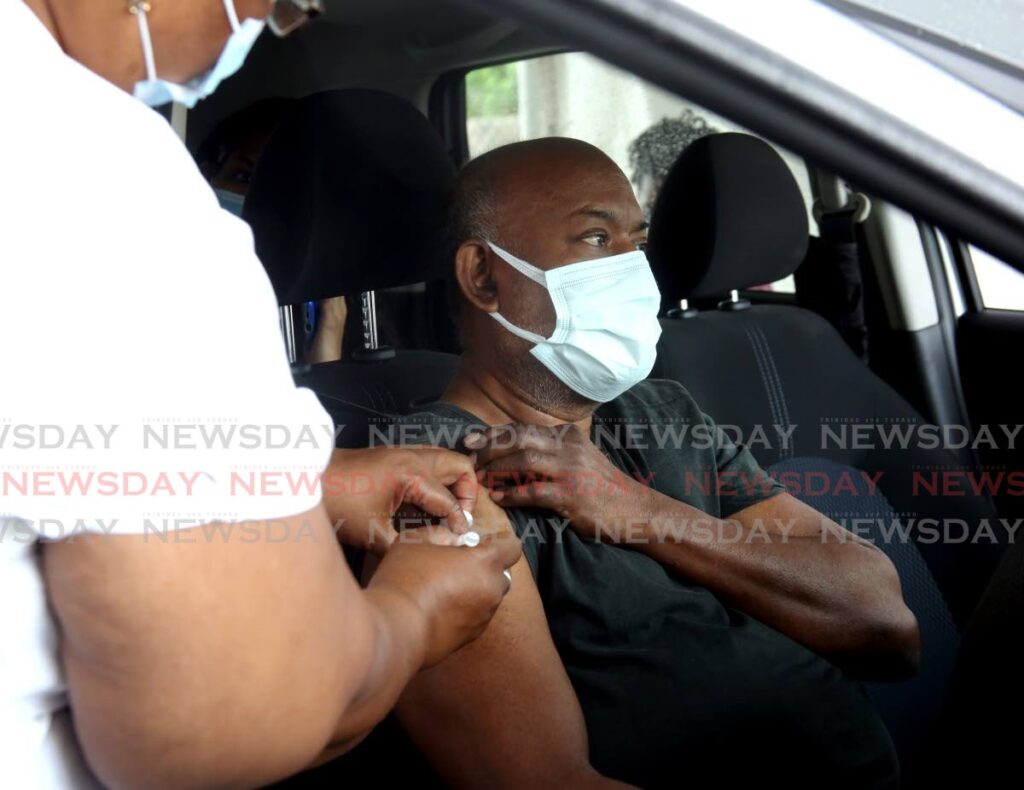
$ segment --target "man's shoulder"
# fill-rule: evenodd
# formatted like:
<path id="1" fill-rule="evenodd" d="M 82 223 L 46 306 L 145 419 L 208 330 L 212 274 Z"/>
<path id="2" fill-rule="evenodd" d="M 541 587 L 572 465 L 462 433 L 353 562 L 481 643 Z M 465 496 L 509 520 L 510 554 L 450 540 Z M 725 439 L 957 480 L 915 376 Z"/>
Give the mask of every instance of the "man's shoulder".
<path id="1" fill-rule="evenodd" d="M 664 417 L 689 418 L 698 422 L 701 418 L 701 409 L 687 389 L 681 384 L 673 380 L 657 379 L 647 379 L 634 386 L 603 408 L 601 416 L 608 416 L 614 418 L 643 418 L 647 419 Z"/>
<path id="2" fill-rule="evenodd" d="M 436 401 L 422 405 L 419 411 L 408 414 L 393 416 L 390 421 L 396 424 L 416 425 L 423 424 L 452 424 L 459 425 L 484 424 L 480 420 L 470 413 L 453 404 L 442 401 Z"/>
<path id="3" fill-rule="evenodd" d="M 417 412 L 392 418 L 376 432 L 384 437 L 385 443 L 398 445 L 429 444 L 441 447 L 456 448 L 467 434 L 474 430 L 483 431 L 489 426 L 468 412 L 454 405 L 439 401 L 425 405 Z"/>

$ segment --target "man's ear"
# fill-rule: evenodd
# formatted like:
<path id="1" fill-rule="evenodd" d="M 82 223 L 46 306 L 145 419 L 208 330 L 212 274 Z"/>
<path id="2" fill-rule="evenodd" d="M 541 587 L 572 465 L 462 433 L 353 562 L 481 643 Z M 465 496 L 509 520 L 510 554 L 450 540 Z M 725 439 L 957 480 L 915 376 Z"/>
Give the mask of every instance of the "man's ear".
<path id="1" fill-rule="evenodd" d="M 499 309 L 496 283 L 493 278 L 487 245 L 483 242 L 474 240 L 463 243 L 455 253 L 455 276 L 462 295 L 471 305 L 484 312 L 493 312 Z"/>

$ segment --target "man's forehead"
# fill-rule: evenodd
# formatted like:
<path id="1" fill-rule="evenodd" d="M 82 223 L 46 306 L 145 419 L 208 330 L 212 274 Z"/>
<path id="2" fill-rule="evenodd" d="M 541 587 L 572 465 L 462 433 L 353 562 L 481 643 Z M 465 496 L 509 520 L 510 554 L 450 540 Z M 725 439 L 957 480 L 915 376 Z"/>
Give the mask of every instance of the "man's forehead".
<path id="1" fill-rule="evenodd" d="M 630 182 L 614 163 L 603 157 L 578 158 L 558 160 L 553 158 L 546 162 L 534 160 L 519 167 L 508 167 L 498 178 L 496 192 L 507 210 L 542 215 L 546 218 L 568 221 L 586 217 L 612 222 L 628 223 L 641 211 Z"/>
<path id="2" fill-rule="evenodd" d="M 628 229 L 632 232 L 644 230 L 648 227 L 648 223 L 643 218 L 636 200 L 631 197 L 624 206 L 613 204 L 591 204 L 585 205 L 569 213 L 568 219 L 597 220 L 618 226 L 630 225 Z"/>

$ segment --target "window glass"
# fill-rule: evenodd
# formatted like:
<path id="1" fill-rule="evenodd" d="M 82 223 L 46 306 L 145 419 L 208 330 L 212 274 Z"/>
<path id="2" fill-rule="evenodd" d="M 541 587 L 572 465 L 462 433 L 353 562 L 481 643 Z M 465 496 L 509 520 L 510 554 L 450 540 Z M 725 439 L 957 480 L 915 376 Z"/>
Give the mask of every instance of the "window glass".
<path id="1" fill-rule="evenodd" d="M 970 252 L 975 274 L 981 294 L 983 306 L 990 309 L 1015 310 L 1019 311 L 1024 310 L 1024 273 L 983 251 L 972 246 Z"/>

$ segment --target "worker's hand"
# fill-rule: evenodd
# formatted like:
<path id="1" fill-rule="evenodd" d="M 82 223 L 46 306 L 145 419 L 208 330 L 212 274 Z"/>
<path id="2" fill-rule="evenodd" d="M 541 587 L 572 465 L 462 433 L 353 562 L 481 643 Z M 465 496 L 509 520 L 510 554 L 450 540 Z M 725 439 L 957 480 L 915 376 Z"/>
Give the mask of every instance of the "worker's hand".
<path id="1" fill-rule="evenodd" d="M 652 489 L 616 468 L 591 440 L 574 425 L 552 426 L 513 424 L 493 427 L 467 436 L 463 445 L 475 455 L 478 478 L 502 508 L 536 507 L 551 510 L 568 520 L 573 530 L 586 536 L 615 541 L 621 539 L 623 531 L 641 514 Z"/>
<path id="2" fill-rule="evenodd" d="M 472 459 L 454 452 L 429 446 L 383 447 L 353 450 L 335 450 L 323 480 L 325 506 L 341 542 L 382 555 L 398 536 L 393 521 L 400 508 L 404 514 L 411 510 L 431 516 L 458 536 L 470 529 L 464 512 L 475 509 L 479 488 L 474 471 Z"/>
<path id="3" fill-rule="evenodd" d="M 482 536 L 481 543 L 474 548 L 436 545 L 424 530 L 408 530 L 396 539 L 375 572 L 368 589 L 402 596 L 413 603 L 423 616 L 427 635 L 427 646 L 424 666 L 432 666 L 482 633 L 509 589 L 510 581 L 503 572 L 517 562 L 521 555 L 521 544 L 511 529 L 507 516 L 484 495 L 477 504 L 474 527 Z"/>

